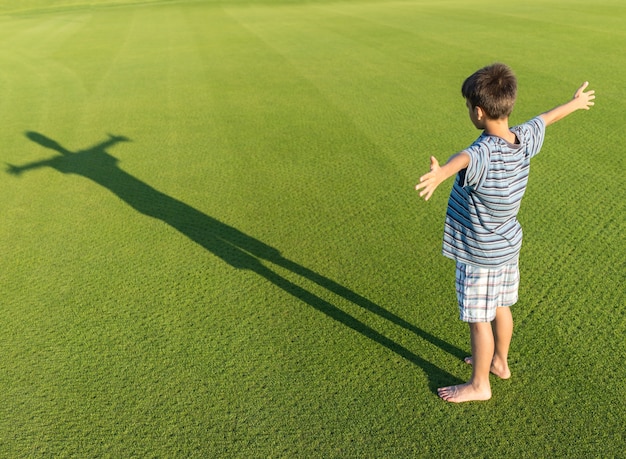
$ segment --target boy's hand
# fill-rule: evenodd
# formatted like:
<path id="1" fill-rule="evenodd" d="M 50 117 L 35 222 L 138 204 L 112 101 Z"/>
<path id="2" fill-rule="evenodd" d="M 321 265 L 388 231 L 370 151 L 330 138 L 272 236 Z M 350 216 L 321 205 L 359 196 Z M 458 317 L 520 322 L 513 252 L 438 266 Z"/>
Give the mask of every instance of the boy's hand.
<path id="1" fill-rule="evenodd" d="M 457 173 L 463 169 L 467 168 L 470 162 L 470 157 L 468 153 L 464 151 L 461 151 L 450 158 L 446 164 L 440 167 L 439 163 L 433 155 L 430 159 L 431 161 L 430 172 L 424 175 L 420 179 L 420 183 L 415 186 L 416 191 L 422 190 L 419 195 L 426 200 L 429 200 L 435 190 L 443 181 Z"/>
<path id="2" fill-rule="evenodd" d="M 425 199 L 426 201 L 429 200 L 433 193 L 440 183 L 447 178 L 442 174 L 440 165 L 434 156 L 431 156 L 430 172 L 420 177 L 420 183 L 415 186 L 416 191 L 422 190 L 419 195 Z"/>
<path id="3" fill-rule="evenodd" d="M 588 82 L 584 82 L 578 89 L 571 100 L 566 103 L 540 115 L 543 119 L 547 127 L 548 126 L 560 120 L 574 112 L 580 109 L 589 110 L 594 104 L 593 100 L 595 99 L 595 91 L 585 91 L 589 84 Z"/>
<path id="4" fill-rule="evenodd" d="M 594 104 L 593 100 L 595 99 L 595 91 L 593 90 L 585 92 L 585 90 L 589 84 L 588 82 L 584 82 L 574 95 L 573 99 L 577 102 L 577 108 L 582 109 L 589 110 Z"/>

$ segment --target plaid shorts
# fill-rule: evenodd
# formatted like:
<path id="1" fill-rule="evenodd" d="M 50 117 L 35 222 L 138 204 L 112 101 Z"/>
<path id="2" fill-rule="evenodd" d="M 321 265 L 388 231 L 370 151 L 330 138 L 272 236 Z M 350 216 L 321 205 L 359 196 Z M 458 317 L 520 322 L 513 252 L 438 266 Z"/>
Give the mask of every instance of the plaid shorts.
<path id="1" fill-rule="evenodd" d="M 519 270 L 517 260 L 513 263 L 494 269 L 481 268 L 456 262 L 456 290 L 460 313 L 460 319 L 465 322 L 490 322 L 495 319 L 497 307 L 508 307 L 516 303 L 518 298 L 519 277 Z"/>

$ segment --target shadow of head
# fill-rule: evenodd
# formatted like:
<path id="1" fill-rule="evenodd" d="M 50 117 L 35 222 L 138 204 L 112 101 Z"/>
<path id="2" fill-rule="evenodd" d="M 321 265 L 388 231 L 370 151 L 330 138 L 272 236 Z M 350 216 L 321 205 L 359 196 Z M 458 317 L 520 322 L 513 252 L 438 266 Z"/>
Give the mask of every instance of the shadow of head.
<path id="1" fill-rule="evenodd" d="M 26 137 L 32 141 L 46 148 L 58 151 L 65 151 L 65 149 L 57 142 L 39 133 L 32 131 L 27 131 L 25 134 Z"/>

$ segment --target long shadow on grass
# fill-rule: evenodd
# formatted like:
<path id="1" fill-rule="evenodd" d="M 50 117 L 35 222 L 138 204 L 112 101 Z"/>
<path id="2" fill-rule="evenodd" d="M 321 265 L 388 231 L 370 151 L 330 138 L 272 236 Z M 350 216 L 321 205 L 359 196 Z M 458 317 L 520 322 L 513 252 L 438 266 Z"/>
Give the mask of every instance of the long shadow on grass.
<path id="1" fill-rule="evenodd" d="M 461 382 L 457 378 L 390 339 L 325 300 L 281 276 L 265 265 L 262 260 L 269 262 L 311 281 L 354 304 L 414 333 L 418 336 L 460 359 L 465 355 L 462 350 L 419 328 L 360 295 L 330 279 L 282 256 L 278 250 L 246 234 L 205 214 L 190 206 L 155 189 L 119 168 L 117 159 L 105 151 L 120 142 L 130 141 L 127 137 L 113 136 L 89 149 L 71 152 L 52 139 L 35 132 L 26 132 L 26 137 L 32 141 L 59 154 L 47 159 L 18 166 L 9 165 L 7 172 L 14 175 L 38 168 L 49 167 L 65 174 L 75 174 L 86 178 L 106 188 L 140 213 L 161 220 L 235 268 L 253 271 L 273 284 L 333 319 L 376 342 L 420 367 L 429 376 L 432 391 L 441 385 Z"/>

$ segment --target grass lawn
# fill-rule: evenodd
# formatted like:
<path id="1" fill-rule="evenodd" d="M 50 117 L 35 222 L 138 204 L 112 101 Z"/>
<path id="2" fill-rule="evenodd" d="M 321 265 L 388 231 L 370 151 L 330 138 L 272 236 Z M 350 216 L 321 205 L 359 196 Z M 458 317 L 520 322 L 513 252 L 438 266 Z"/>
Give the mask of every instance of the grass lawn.
<path id="1" fill-rule="evenodd" d="M 529 457 L 620 457 L 626 448 L 626 241 L 624 159 L 626 5 L 620 0 L 309 1 L 19 1 L 0 0 L 0 260 L 0 457 Z M 453 263 L 439 254 L 449 182 L 425 204 L 412 189 L 434 153 L 441 161 L 472 142 L 478 134 L 468 118 L 459 87 L 466 76 L 494 60 L 509 63 L 519 76 L 519 99 L 511 121 L 517 124 L 567 100 L 585 79 L 597 93 L 596 106 L 549 127 L 542 153 L 535 159 L 520 217 L 525 231 L 519 303 L 513 309 L 516 326 L 510 357 L 511 380 L 493 380 L 490 402 L 452 405 L 438 399 L 435 388 L 468 380 L 470 368 L 461 361 L 469 352 L 468 328 L 457 319 Z"/>

